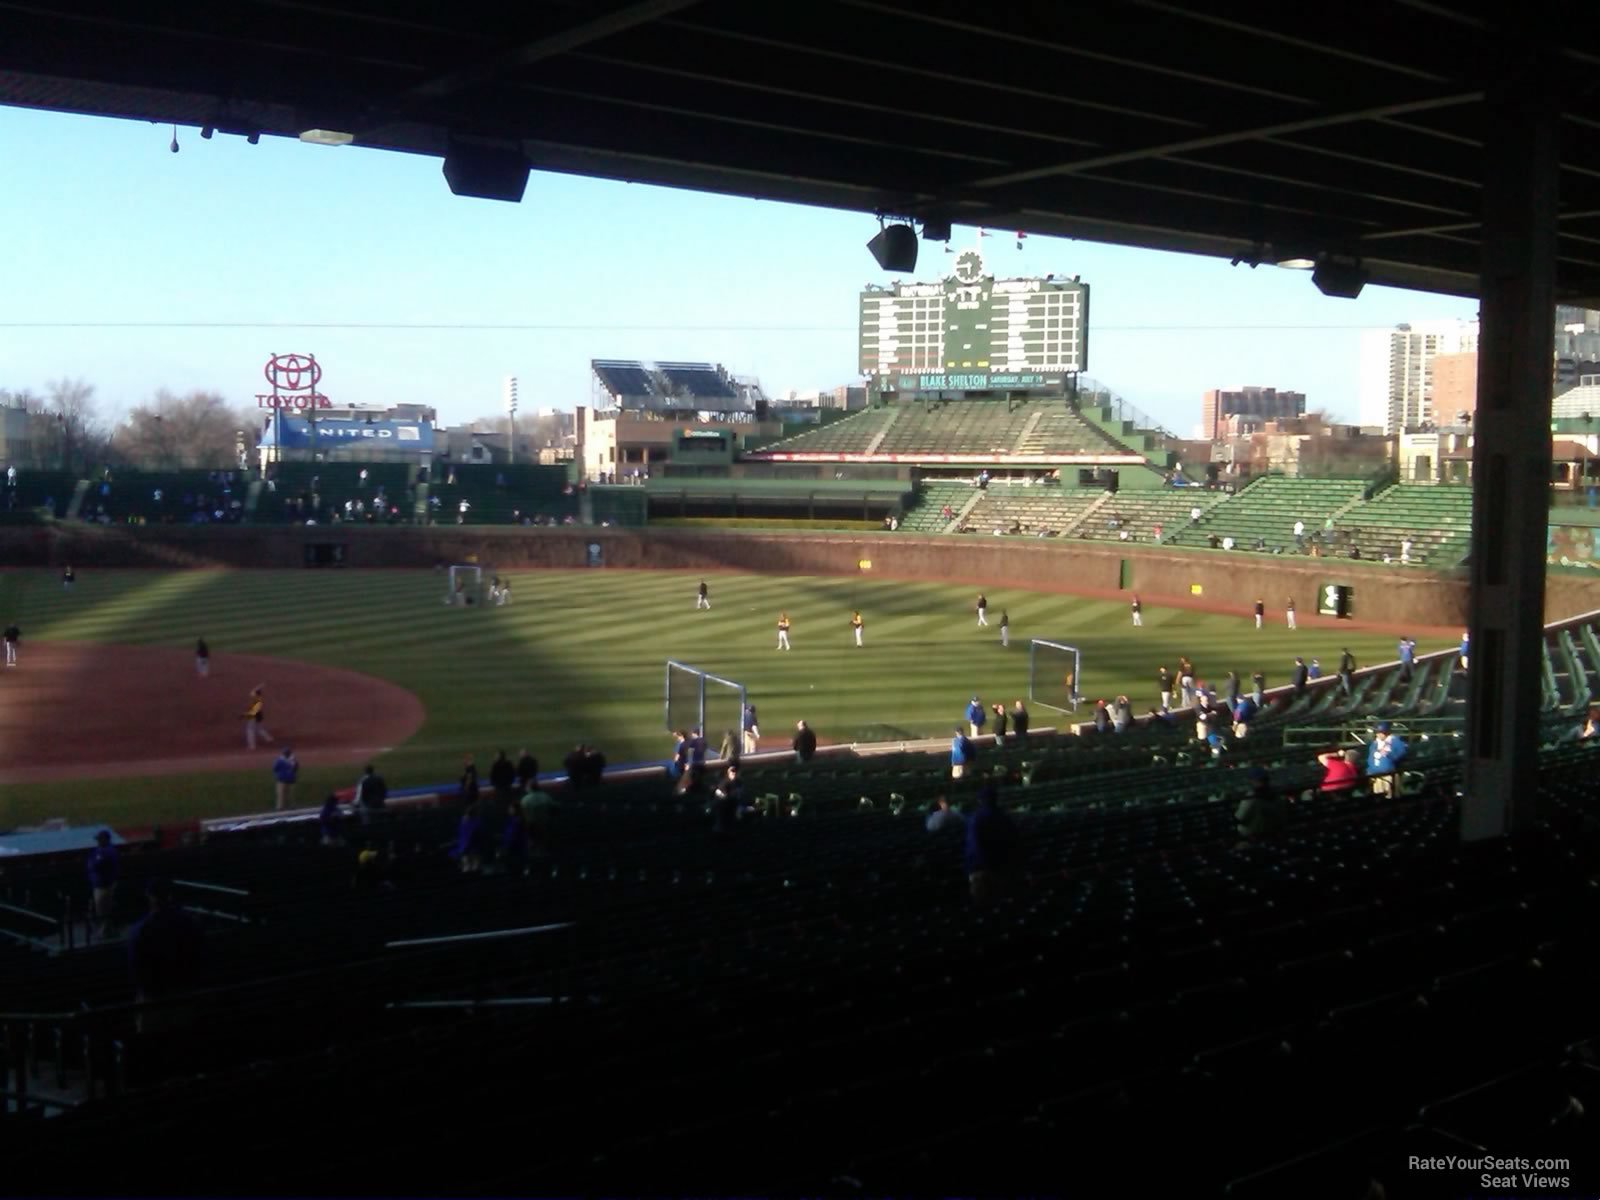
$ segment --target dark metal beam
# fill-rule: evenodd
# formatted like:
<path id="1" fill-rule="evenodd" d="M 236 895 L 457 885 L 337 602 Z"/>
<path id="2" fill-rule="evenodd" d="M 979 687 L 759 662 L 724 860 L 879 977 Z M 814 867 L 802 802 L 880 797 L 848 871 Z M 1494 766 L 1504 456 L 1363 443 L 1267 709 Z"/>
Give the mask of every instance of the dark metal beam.
<path id="1" fill-rule="evenodd" d="M 633 3 L 495 54 L 483 60 L 422 82 L 410 90 L 412 97 L 434 99 L 491 82 L 513 71 L 580 48 L 688 9 L 700 0 L 638 0 Z"/>
<path id="2" fill-rule="evenodd" d="M 1190 154 L 1239 143 L 1275 137 L 1291 137 L 1297 134 L 1339 126 L 1347 126 L 1384 117 L 1474 103 L 1482 99 L 1482 92 L 1459 92 L 1454 94 L 1376 106 L 1250 128 L 1241 128 L 1083 158 L 1072 162 L 1038 166 L 973 181 L 967 187 L 983 188 L 1035 181 L 1040 179 L 1076 174 L 1144 159 Z"/>

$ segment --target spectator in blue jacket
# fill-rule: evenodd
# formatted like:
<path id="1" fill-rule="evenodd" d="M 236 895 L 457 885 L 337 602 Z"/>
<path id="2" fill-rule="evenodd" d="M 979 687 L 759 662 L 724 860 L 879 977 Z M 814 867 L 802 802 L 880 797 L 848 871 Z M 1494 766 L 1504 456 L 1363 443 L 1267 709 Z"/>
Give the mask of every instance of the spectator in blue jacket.
<path id="1" fill-rule="evenodd" d="M 965 734 L 958 725 L 954 730 L 951 746 L 951 775 L 953 779 L 962 779 L 974 758 L 973 747 Z"/>
<path id="2" fill-rule="evenodd" d="M 1368 774 L 1371 779 L 1372 790 L 1375 794 L 1395 797 L 1400 794 L 1399 779 L 1399 767 L 1409 750 L 1403 739 L 1391 733 L 1389 724 L 1384 722 L 1377 724 L 1374 737 L 1368 748 Z"/>
<path id="3" fill-rule="evenodd" d="M 1249 696 L 1243 696 L 1239 700 L 1232 713 L 1233 725 L 1233 733 L 1236 738 L 1243 738 L 1247 736 L 1249 726 L 1257 711 L 1256 705 Z"/>
<path id="4" fill-rule="evenodd" d="M 475 801 L 466 806 L 458 824 L 456 843 L 451 852 L 453 857 L 457 858 L 462 873 L 476 873 L 482 868 L 483 828 L 478 805 Z"/>
<path id="5" fill-rule="evenodd" d="M 950 804 L 948 797 L 942 795 L 937 797 L 929 811 L 925 821 L 925 828 L 930 834 L 964 829 L 965 820 L 960 811 Z"/>
<path id="6" fill-rule="evenodd" d="M 319 814 L 319 826 L 321 833 L 321 841 L 324 846 L 339 845 L 340 805 L 337 793 L 330 792 L 325 799 Z"/>
<path id="7" fill-rule="evenodd" d="M 293 805 L 294 790 L 297 779 L 299 763 L 291 747 L 286 745 L 274 762 L 272 769 L 275 782 L 275 806 L 277 810 L 282 810 Z"/>
<path id="8" fill-rule="evenodd" d="M 1397 655 L 1400 666 L 1400 682 L 1408 683 L 1412 680 L 1413 674 L 1416 643 L 1408 637 L 1402 637 L 1398 643 Z"/>
<path id="9" fill-rule="evenodd" d="M 991 785 L 981 789 L 976 812 L 967 823 L 964 860 L 973 900 L 983 903 L 1008 889 L 1020 865 L 1020 834 L 1013 820 L 1000 806 L 996 789 Z"/>
<path id="10" fill-rule="evenodd" d="M 985 706 L 977 695 L 973 695 L 965 711 L 971 737 L 979 737 L 983 732 L 987 717 Z"/>
<path id="11" fill-rule="evenodd" d="M 92 908 L 96 923 L 96 936 L 104 938 L 110 935 L 115 890 L 120 868 L 117 851 L 112 843 L 112 833 L 103 828 L 95 835 L 96 845 L 88 856 L 87 870 L 92 892 Z"/>

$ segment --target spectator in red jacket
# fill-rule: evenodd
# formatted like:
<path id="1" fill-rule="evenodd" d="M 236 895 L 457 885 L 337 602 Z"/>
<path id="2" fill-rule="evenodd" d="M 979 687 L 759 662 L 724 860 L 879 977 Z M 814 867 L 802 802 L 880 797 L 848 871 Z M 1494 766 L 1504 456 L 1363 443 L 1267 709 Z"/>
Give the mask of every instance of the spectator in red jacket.
<path id="1" fill-rule="evenodd" d="M 1318 762 L 1324 767 L 1324 774 L 1317 790 L 1322 793 L 1333 793 L 1346 792 L 1356 787 L 1360 779 L 1359 752 L 1355 750 L 1345 751 L 1334 750 L 1318 755 Z"/>

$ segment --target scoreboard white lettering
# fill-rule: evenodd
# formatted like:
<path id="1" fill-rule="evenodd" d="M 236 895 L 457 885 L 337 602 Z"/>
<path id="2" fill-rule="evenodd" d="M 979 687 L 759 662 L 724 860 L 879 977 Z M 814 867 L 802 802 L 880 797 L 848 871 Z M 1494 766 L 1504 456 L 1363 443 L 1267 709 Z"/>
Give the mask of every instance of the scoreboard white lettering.
<path id="1" fill-rule="evenodd" d="M 861 293 L 859 313 L 859 368 L 863 374 L 900 380 L 917 375 L 920 390 L 978 390 L 1046 385 L 1087 369 L 1088 285 L 1040 278 L 1000 280 L 969 275 L 936 283 L 898 284 L 891 288 L 873 288 Z M 920 382 L 937 375 L 945 377 L 942 383 Z M 1035 383 L 1028 376 L 1055 376 Z"/>
<path id="2" fill-rule="evenodd" d="M 909 375 L 903 374 L 891 377 L 896 391 L 939 391 L 1016 389 L 1051 386 L 1062 382 L 1061 374 L 977 372 L 973 373 L 938 373 Z"/>

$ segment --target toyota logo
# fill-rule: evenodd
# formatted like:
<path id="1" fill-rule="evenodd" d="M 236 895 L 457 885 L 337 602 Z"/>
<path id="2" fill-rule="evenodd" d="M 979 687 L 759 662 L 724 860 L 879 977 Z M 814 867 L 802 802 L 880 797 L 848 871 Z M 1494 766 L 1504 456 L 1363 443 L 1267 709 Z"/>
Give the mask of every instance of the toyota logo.
<path id="1" fill-rule="evenodd" d="M 265 366 L 264 373 L 269 383 L 276 389 L 286 391 L 302 391 L 314 389 L 320 381 L 322 370 L 313 357 L 299 354 L 272 355 Z"/>

